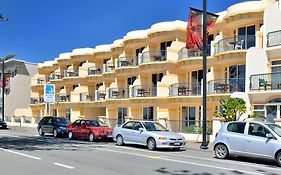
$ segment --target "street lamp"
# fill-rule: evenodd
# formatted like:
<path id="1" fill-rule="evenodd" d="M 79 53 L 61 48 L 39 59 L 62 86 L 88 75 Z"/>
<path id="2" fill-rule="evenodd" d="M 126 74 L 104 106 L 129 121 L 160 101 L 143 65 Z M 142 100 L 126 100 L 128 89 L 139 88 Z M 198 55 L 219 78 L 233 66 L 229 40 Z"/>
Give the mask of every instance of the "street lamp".
<path id="1" fill-rule="evenodd" d="M 3 122 L 5 120 L 4 113 L 4 99 L 5 83 L 5 74 L 4 69 L 5 71 L 5 61 L 9 60 L 16 56 L 15 54 L 10 54 L 6 55 L 4 58 L 0 58 L 0 60 L 2 64 L 2 118 Z"/>

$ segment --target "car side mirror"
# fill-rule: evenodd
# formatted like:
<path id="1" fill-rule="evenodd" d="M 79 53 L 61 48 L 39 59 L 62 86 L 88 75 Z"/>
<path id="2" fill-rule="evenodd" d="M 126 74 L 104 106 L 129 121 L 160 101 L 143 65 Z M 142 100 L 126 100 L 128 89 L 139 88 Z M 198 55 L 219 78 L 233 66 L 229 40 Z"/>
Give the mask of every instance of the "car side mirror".
<path id="1" fill-rule="evenodd" d="M 144 130 L 144 128 L 139 128 L 139 131 L 143 132 Z"/>
<path id="2" fill-rule="evenodd" d="M 266 138 L 269 139 L 273 139 L 273 135 L 269 133 L 267 135 L 266 133 Z"/>

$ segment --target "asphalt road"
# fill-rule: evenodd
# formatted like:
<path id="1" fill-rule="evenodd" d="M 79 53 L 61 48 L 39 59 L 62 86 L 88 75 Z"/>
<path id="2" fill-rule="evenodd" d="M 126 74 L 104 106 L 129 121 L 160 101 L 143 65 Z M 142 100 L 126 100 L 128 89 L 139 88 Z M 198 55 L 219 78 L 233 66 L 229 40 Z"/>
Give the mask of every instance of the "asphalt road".
<path id="1" fill-rule="evenodd" d="M 135 146 L 124 146 L 120 147 L 109 141 L 102 141 L 91 143 L 86 141 L 74 140 L 69 140 L 66 138 L 54 138 L 51 136 L 40 137 L 34 128 L 12 128 L 12 130 L 0 130 L 0 175 L 61 175 L 65 174 L 70 175 L 91 175 L 170 175 L 234 175 L 249 174 L 258 175 L 262 174 L 277 175 L 281 175 L 281 168 L 277 167 L 273 162 L 267 162 L 259 160 L 254 160 L 242 158 L 233 158 L 230 160 L 220 160 L 213 158 L 212 152 L 208 151 L 191 150 L 187 147 L 186 149 L 179 151 L 163 150 L 153 151 L 149 151 L 143 147 Z"/>

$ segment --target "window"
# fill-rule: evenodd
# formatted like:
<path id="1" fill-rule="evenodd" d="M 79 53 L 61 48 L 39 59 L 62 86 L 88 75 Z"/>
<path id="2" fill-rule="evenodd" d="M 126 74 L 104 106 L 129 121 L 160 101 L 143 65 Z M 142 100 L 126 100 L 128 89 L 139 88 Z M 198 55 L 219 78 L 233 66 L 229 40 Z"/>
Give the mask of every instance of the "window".
<path id="1" fill-rule="evenodd" d="M 237 133 L 243 134 L 244 132 L 245 127 L 246 123 L 244 122 L 237 122 L 233 123 L 229 123 L 227 127 L 227 131 Z"/>
<path id="2" fill-rule="evenodd" d="M 164 75 L 163 73 L 158 73 L 160 74 L 152 74 L 152 81 L 153 85 L 155 85 L 156 87 L 157 83 L 157 82 L 161 82 L 162 79 Z"/>
<path id="3" fill-rule="evenodd" d="M 125 122 L 125 118 L 127 115 L 127 108 L 118 108 L 118 125 L 120 125 L 124 123 Z"/>
<path id="4" fill-rule="evenodd" d="M 135 122 L 133 129 L 138 131 L 140 129 L 138 128 L 143 128 L 142 124 L 139 122 Z"/>
<path id="5" fill-rule="evenodd" d="M 134 75 L 133 77 L 129 77 L 127 80 L 128 87 L 130 85 L 134 85 L 133 84 L 136 79 L 136 77 Z"/>
<path id="6" fill-rule="evenodd" d="M 72 88 L 72 90 L 76 90 L 74 89 L 80 86 L 79 85 L 73 85 Z"/>
<path id="7" fill-rule="evenodd" d="M 271 66 L 271 71 L 272 73 L 281 72 L 281 60 L 276 60 L 278 61 L 272 61 Z M 278 76 L 280 75 L 275 75 Z"/>
<path id="8" fill-rule="evenodd" d="M 160 50 L 162 51 L 166 51 L 168 46 L 169 47 L 170 47 L 172 43 L 172 41 L 166 41 L 168 42 L 164 42 L 160 43 Z"/>
<path id="9" fill-rule="evenodd" d="M 238 41 L 242 41 L 243 39 L 243 43 L 242 48 L 245 49 L 245 48 L 247 49 L 251 47 L 254 47 L 255 45 L 255 25 L 251 25 L 253 26 L 249 26 L 238 28 L 237 32 L 238 30 Z"/>
<path id="10" fill-rule="evenodd" d="M 182 107 L 182 120 L 184 124 L 184 127 L 191 125 L 195 125 L 196 123 L 196 108 L 194 107 Z"/>
<path id="11" fill-rule="evenodd" d="M 126 129 L 131 129 L 132 130 L 134 126 L 134 122 L 129 122 L 127 123 L 122 127 Z"/>
<path id="12" fill-rule="evenodd" d="M 53 116 L 58 116 L 58 109 L 53 109 Z"/>
<path id="13" fill-rule="evenodd" d="M 66 111 L 66 117 L 70 122 L 71 120 L 71 108 L 67 108 Z"/>
<path id="14" fill-rule="evenodd" d="M 264 105 L 254 105 L 254 111 L 252 111 L 256 114 L 263 116 L 265 116 L 265 114 Z"/>
<path id="15" fill-rule="evenodd" d="M 146 120 L 153 120 L 153 112 L 154 108 L 152 107 L 144 107 L 143 110 L 143 119 Z"/>
<path id="16" fill-rule="evenodd" d="M 268 129 L 261 125 L 256 123 L 250 123 L 249 129 L 248 130 L 248 134 L 254 136 L 262 137 L 266 137 L 266 134 L 269 134 L 270 132 Z"/>
<path id="17" fill-rule="evenodd" d="M 195 82 L 201 82 L 201 81 L 203 78 L 203 70 L 199 70 L 197 71 L 193 71 L 191 77 L 192 75 L 192 80 L 190 81 Z"/>
<path id="18" fill-rule="evenodd" d="M 100 84 L 96 84 L 96 90 L 98 90 L 100 86 L 103 86 L 103 83 L 98 83 Z"/>
<path id="19" fill-rule="evenodd" d="M 14 76 L 18 75 L 17 74 L 17 69 L 15 69 L 14 72 Z"/>
<path id="20" fill-rule="evenodd" d="M 140 57 L 142 53 L 145 48 L 146 47 L 143 47 L 136 49 L 136 65 L 140 64 L 139 63 L 139 57 Z"/>
<path id="21" fill-rule="evenodd" d="M 73 125 L 74 126 L 80 126 L 81 124 L 81 120 L 78 120 L 74 122 Z"/>

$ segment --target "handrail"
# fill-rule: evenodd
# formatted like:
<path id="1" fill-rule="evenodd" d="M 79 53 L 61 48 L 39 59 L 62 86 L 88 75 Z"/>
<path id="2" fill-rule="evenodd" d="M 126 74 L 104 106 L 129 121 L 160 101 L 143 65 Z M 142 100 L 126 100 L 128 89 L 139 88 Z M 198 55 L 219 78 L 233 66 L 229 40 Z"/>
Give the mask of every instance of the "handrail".
<path id="1" fill-rule="evenodd" d="M 267 47 L 269 47 L 280 46 L 281 44 L 281 30 L 276 30 L 278 31 L 273 31 L 268 33 L 267 36 Z"/>

